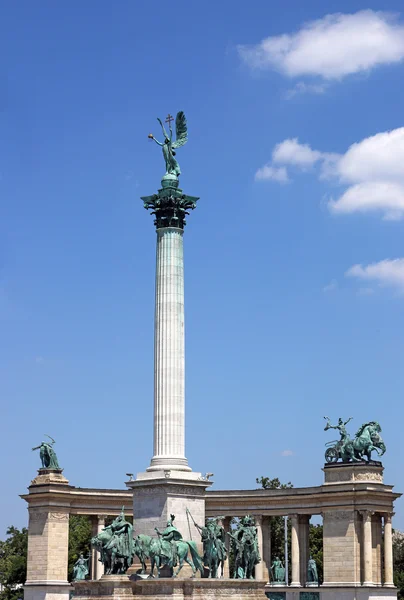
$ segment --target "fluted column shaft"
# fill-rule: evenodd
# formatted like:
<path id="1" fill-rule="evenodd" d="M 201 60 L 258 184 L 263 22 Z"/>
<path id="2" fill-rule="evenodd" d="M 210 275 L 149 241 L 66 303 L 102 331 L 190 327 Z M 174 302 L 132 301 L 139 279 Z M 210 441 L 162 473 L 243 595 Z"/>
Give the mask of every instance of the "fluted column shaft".
<path id="1" fill-rule="evenodd" d="M 393 574 L 393 551 L 392 528 L 392 515 L 388 513 L 384 515 L 384 586 L 389 587 L 394 587 Z"/>
<path id="2" fill-rule="evenodd" d="M 148 471 L 153 470 L 169 469 L 190 471 L 185 454 L 185 394 L 184 315 L 184 279 L 183 256 L 183 229 L 171 227 L 157 229 L 155 309 L 154 372 L 154 454 Z"/>
<path id="3" fill-rule="evenodd" d="M 292 577 L 291 586 L 296 587 L 300 587 L 301 584 L 300 579 L 300 547 L 299 524 L 299 515 L 293 515 L 291 519 L 291 542 L 292 564 Z"/>
<path id="4" fill-rule="evenodd" d="M 373 581 L 372 546 L 372 521 L 371 516 L 372 516 L 370 511 L 362 511 L 363 521 L 363 556 L 364 576 L 364 580 L 363 585 L 368 586 L 374 586 Z"/>
<path id="5" fill-rule="evenodd" d="M 258 549 L 260 557 L 260 561 L 255 567 L 255 580 L 262 580 L 263 578 L 263 532 L 262 527 L 263 521 L 263 517 L 260 515 L 255 515 L 255 522 L 257 530 L 257 535 Z"/>

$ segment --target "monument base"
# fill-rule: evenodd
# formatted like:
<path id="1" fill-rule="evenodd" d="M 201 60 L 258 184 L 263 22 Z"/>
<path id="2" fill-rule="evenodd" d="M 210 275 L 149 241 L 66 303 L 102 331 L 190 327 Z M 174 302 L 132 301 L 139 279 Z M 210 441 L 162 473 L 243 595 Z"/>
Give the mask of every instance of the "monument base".
<path id="1" fill-rule="evenodd" d="M 24 600 L 69 600 L 72 587 L 70 583 L 66 582 L 53 582 L 49 581 L 47 582 L 43 581 L 43 582 L 37 581 L 39 582 L 27 582 L 24 586 Z"/>
<path id="2" fill-rule="evenodd" d="M 265 582 L 252 580 L 230 579 L 201 579 L 197 578 L 184 580 L 178 579 L 151 579 L 131 581 L 127 576 L 103 576 L 97 581 L 80 581 L 75 584 L 74 600 L 88 600 L 89 596 L 100 600 L 128 600 L 129 595 L 134 600 L 171 600 L 214 600 L 218 598 L 224 598 L 242 600 L 261 600 L 265 598 L 264 592 Z"/>
<path id="3" fill-rule="evenodd" d="M 292 589 L 286 586 L 273 588 L 275 587 L 267 583 L 265 587 L 265 595 L 270 600 L 388 600 L 397 599 L 397 592 L 396 588 L 373 587 L 367 587 L 363 586 L 357 587 L 353 586 L 329 587 L 320 587 L 316 589 L 312 587 L 308 588 L 301 587 Z"/>
<path id="4" fill-rule="evenodd" d="M 147 472 L 138 474 L 136 480 L 125 483 L 133 492 L 133 518 L 136 525 L 136 535 L 141 534 L 156 538 L 156 526 L 161 532 L 167 527 L 167 523 L 171 520 L 171 515 L 175 515 L 174 525 L 180 532 L 184 540 L 192 540 L 196 542 L 199 555 L 203 554 L 200 531 L 195 527 L 194 521 L 202 527 L 205 523 L 205 496 L 206 488 L 212 483 L 203 478 L 200 473 L 173 471 L 167 471 Z M 183 578 L 189 578 L 192 574 L 191 568 L 185 564 L 178 577 Z M 140 567 L 136 562 L 128 571 L 129 575 L 136 573 Z"/>

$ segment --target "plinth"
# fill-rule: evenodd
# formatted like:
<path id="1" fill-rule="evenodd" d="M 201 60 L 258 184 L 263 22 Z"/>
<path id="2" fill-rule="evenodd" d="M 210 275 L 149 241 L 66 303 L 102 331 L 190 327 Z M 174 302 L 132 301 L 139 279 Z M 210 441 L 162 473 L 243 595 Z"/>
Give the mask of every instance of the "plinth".
<path id="1" fill-rule="evenodd" d="M 149 600 L 186 600 L 190 599 L 207 600 L 216 600 L 220 598 L 236 600 L 265 600 L 264 588 L 266 583 L 253 580 L 229 579 L 192 579 L 184 580 L 172 578 L 138 580 L 134 581 L 125 576 L 103 576 L 99 581 L 82 581 L 75 584 L 74 600 L 88 600 L 89 596 L 99 600 L 126 600 L 130 597 L 134 600 L 141 600 L 145 598 Z"/>

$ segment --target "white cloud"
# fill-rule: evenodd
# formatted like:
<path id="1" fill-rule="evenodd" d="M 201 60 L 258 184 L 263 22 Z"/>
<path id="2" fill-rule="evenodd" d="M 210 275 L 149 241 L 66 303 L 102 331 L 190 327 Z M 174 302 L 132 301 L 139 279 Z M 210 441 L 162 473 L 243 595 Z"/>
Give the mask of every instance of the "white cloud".
<path id="1" fill-rule="evenodd" d="M 283 167 L 274 167 L 268 164 L 263 166 L 264 167 L 259 168 L 255 174 L 255 178 L 257 181 L 264 180 L 274 180 L 280 183 L 287 183 L 289 180 L 286 168 L 282 166 Z"/>
<path id="2" fill-rule="evenodd" d="M 298 81 L 295 86 L 287 91 L 285 95 L 287 99 L 290 99 L 297 95 L 302 94 L 309 93 L 318 94 L 322 94 L 326 91 L 328 86 L 325 84 L 308 84 L 302 81 Z"/>
<path id="3" fill-rule="evenodd" d="M 269 37 L 255 45 L 238 47 L 240 58 L 252 69 L 276 69 L 287 77 L 318 76 L 325 80 L 340 79 L 348 75 L 370 70 L 380 65 L 396 63 L 404 60 L 404 27 L 391 13 L 363 10 L 353 14 L 330 14 L 321 19 L 305 23 L 298 32 Z"/>
<path id="4" fill-rule="evenodd" d="M 358 295 L 363 296 L 369 296 L 374 294 L 375 293 L 373 288 L 369 287 L 360 287 L 358 291 Z"/>
<path id="5" fill-rule="evenodd" d="M 357 264 L 348 269 L 345 275 L 348 277 L 354 277 L 361 280 L 373 281 L 380 286 L 387 286 L 395 288 L 404 294 L 404 258 L 398 258 L 396 259 L 387 259 L 364 266 L 361 264 Z"/>
<path id="6" fill-rule="evenodd" d="M 302 167 L 309 167 L 315 164 L 319 160 L 321 159 L 322 153 L 311 149 L 309 145 L 305 144 L 300 144 L 297 138 L 287 139 L 275 146 L 272 155 L 272 161 L 275 163 L 294 165 Z"/>
<path id="7" fill-rule="evenodd" d="M 323 292 L 327 293 L 335 291 L 338 287 L 338 283 L 334 278 L 329 284 L 323 287 Z"/>
<path id="8" fill-rule="evenodd" d="M 294 454 L 295 453 L 291 450 L 287 449 L 281 452 L 281 456 L 286 457 L 293 456 Z"/>
<path id="9" fill-rule="evenodd" d="M 287 139 L 275 146 L 272 155 L 272 162 L 278 169 L 283 165 L 292 166 L 303 171 L 314 166 L 318 167 L 317 176 L 321 179 L 332 179 L 338 184 L 347 187 L 336 199 L 332 198 L 328 201 L 328 208 L 335 214 L 342 214 L 380 212 L 385 220 L 398 220 L 404 218 L 404 126 L 391 131 L 382 132 L 351 145 L 345 153 L 341 155 L 335 153 L 319 151 L 299 142 L 297 138 Z M 271 162 L 266 166 L 271 169 Z"/>

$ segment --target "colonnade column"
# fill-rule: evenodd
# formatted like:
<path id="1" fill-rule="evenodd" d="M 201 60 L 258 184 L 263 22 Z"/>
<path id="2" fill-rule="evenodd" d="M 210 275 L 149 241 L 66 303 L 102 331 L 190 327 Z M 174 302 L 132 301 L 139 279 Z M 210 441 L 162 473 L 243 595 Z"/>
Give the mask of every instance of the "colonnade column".
<path id="1" fill-rule="evenodd" d="M 363 557 L 364 577 L 363 586 L 373 586 L 373 577 L 372 544 L 372 513 L 366 510 L 361 512 L 363 519 Z"/>
<path id="2" fill-rule="evenodd" d="M 104 566 L 98 559 L 98 552 L 92 547 L 91 568 L 91 580 L 99 580 L 104 573 Z M 92 536 L 94 537 L 98 535 L 102 530 L 105 526 L 105 515 L 94 515 L 92 522 Z"/>
<path id="3" fill-rule="evenodd" d="M 392 514 L 387 512 L 384 516 L 384 587 L 394 587 L 393 574 L 393 556 L 392 533 Z"/>
<path id="4" fill-rule="evenodd" d="M 222 523 L 225 533 L 225 545 L 227 552 L 227 559 L 224 564 L 224 578 L 229 578 L 230 576 L 229 564 L 230 548 L 230 536 L 226 534 L 230 531 L 231 519 L 232 518 L 227 516 L 223 519 Z"/>
<path id="5" fill-rule="evenodd" d="M 255 567 L 255 576 L 254 574 L 256 580 L 263 580 L 263 536 L 262 525 L 263 517 L 260 515 L 254 515 L 255 523 L 257 530 L 257 537 L 259 554 L 261 559 L 259 563 Z"/>
<path id="6" fill-rule="evenodd" d="M 271 517 L 267 516 L 263 516 L 262 525 L 263 551 L 261 557 L 263 568 L 263 579 L 268 582 L 270 577 L 271 561 Z"/>
<path id="7" fill-rule="evenodd" d="M 299 515 L 291 515 L 291 534 L 292 572 L 292 576 L 291 587 L 301 587 L 300 576 L 300 547 L 299 524 Z"/>
<path id="8" fill-rule="evenodd" d="M 300 518 L 300 580 L 302 585 L 305 585 L 307 580 L 307 568 L 309 557 L 309 523 L 311 516 L 309 515 L 301 515 Z"/>

